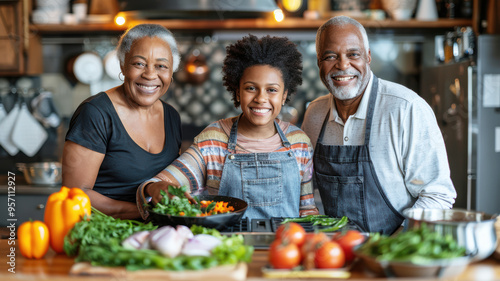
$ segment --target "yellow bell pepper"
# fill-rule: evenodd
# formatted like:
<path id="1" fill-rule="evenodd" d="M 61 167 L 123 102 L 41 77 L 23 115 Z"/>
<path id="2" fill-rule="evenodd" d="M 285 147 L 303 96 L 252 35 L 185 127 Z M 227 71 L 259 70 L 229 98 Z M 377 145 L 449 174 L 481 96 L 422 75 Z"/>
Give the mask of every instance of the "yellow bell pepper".
<path id="1" fill-rule="evenodd" d="M 83 219 L 85 215 L 90 216 L 91 212 L 91 204 L 88 195 L 82 190 L 75 187 L 70 189 L 70 188 L 63 186 L 60 191 L 50 195 L 47 202 L 44 216 L 44 220 L 47 225 L 50 232 L 50 245 L 55 252 L 60 253 L 64 253 L 64 238 L 69 231 L 75 224 Z"/>
<path id="2" fill-rule="evenodd" d="M 29 221 L 22 223 L 18 229 L 17 237 L 20 251 L 23 256 L 30 259 L 39 259 L 43 257 L 47 252 L 49 247 L 49 231 L 46 224 L 44 222 L 36 220 L 37 221 Z"/>

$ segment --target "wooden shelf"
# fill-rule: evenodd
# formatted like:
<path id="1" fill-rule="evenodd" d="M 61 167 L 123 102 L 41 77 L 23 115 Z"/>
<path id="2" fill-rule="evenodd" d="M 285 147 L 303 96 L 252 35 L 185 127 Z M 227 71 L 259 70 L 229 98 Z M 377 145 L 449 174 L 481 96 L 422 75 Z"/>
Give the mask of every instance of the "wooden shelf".
<path id="1" fill-rule="evenodd" d="M 236 30 L 259 29 L 268 29 L 299 30 L 316 29 L 323 24 L 326 20 L 308 20 L 296 18 L 289 18 L 279 23 L 273 20 L 260 18 L 258 19 L 236 19 L 214 20 L 180 20 L 176 19 L 154 20 L 144 20 L 131 22 L 127 25 L 122 26 L 118 26 L 113 23 L 106 23 L 98 24 L 94 23 L 73 25 L 45 24 L 34 24 L 30 25 L 30 31 L 42 34 L 78 33 L 101 32 L 121 32 L 125 30 L 130 26 L 140 23 L 153 23 L 160 24 L 172 30 L 192 31 L 201 30 L 214 30 L 229 29 Z M 450 29 L 456 26 L 472 26 L 472 19 L 440 19 L 437 21 L 424 21 L 410 20 L 406 21 L 384 20 L 365 20 L 361 19 L 358 21 L 368 29 L 378 28 L 389 29 Z"/>

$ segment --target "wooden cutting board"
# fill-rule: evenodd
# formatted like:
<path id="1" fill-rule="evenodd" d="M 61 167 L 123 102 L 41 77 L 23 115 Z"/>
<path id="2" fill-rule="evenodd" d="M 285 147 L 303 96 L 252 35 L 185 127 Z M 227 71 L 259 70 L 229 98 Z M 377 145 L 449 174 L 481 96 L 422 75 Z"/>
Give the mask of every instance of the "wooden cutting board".
<path id="1" fill-rule="evenodd" d="M 105 277 L 109 277 L 114 279 L 137 280 L 188 280 L 219 281 L 236 280 L 234 281 L 246 280 L 248 267 L 246 263 L 241 263 L 234 265 L 220 266 L 208 269 L 196 271 L 169 271 L 157 269 L 150 269 L 133 271 L 129 271 L 122 267 L 105 267 L 93 266 L 87 262 L 80 262 L 74 264 L 70 270 L 71 275 L 88 275 Z"/>

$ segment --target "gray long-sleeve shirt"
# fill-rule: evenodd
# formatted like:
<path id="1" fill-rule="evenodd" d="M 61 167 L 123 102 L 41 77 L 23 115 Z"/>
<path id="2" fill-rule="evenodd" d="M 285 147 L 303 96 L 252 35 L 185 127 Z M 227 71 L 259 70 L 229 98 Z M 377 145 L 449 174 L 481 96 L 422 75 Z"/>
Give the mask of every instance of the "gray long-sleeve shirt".
<path id="1" fill-rule="evenodd" d="M 376 101 L 369 146 L 370 154 L 378 179 L 388 198 L 396 210 L 400 212 L 408 207 L 445 209 L 453 207 L 457 194 L 450 177 L 450 171 L 444 141 L 433 112 L 429 105 L 417 94 L 404 86 L 384 80 L 379 79 L 378 93 Z M 307 109 L 302 127 L 315 146 L 322 125 L 329 108 L 331 112 L 323 140 L 323 144 L 332 145 L 360 145 L 364 144 L 367 108 L 373 79 L 373 74 L 356 113 L 348 118 L 345 124 L 338 115 L 334 102 L 333 95 L 329 94 L 318 98 L 311 102 Z"/>

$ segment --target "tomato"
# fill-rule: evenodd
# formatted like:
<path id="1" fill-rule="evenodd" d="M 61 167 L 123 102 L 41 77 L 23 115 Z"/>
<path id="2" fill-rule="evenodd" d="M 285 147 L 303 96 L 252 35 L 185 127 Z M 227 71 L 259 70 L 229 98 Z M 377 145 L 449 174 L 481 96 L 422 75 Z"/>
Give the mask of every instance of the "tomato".
<path id="1" fill-rule="evenodd" d="M 284 241 L 285 242 L 289 242 L 295 244 L 299 247 L 301 247 L 305 240 L 305 237 L 306 233 L 303 227 L 299 224 L 295 222 L 289 222 L 279 226 L 276 232 L 276 239 L 280 239 Z"/>
<path id="2" fill-rule="evenodd" d="M 343 233 L 336 233 L 332 238 L 332 240 L 338 243 L 342 248 L 345 254 L 346 263 L 351 261 L 355 259 L 355 255 L 353 252 L 353 248 L 358 245 L 359 245 L 365 241 L 365 236 L 362 235 L 359 231 L 355 230 L 348 230 L 347 232 Z"/>
<path id="3" fill-rule="evenodd" d="M 333 241 L 329 241 L 324 243 L 316 250 L 314 260 L 316 268 L 339 268 L 345 265 L 345 256 L 343 251 L 340 245 Z"/>
<path id="4" fill-rule="evenodd" d="M 302 264 L 306 270 L 313 269 L 315 266 L 314 261 L 315 251 L 321 244 L 330 240 L 326 234 L 322 232 L 316 233 L 306 233 L 305 237 L 305 241 L 301 248 L 302 260 Z"/>
<path id="5" fill-rule="evenodd" d="M 318 245 L 318 243 L 322 243 L 328 241 L 329 241 L 329 239 L 327 235 L 323 232 L 319 232 L 317 233 L 306 233 L 305 237 L 305 241 L 301 248 L 301 252 L 303 256 L 304 255 L 309 252 L 315 252 L 316 249 Z"/>
<path id="6" fill-rule="evenodd" d="M 295 267 L 299 265 L 301 260 L 301 256 L 300 251 L 297 245 L 292 243 L 288 243 L 279 239 L 275 239 L 271 244 L 269 250 L 269 262 L 273 268 L 280 269 L 290 269 Z"/>

